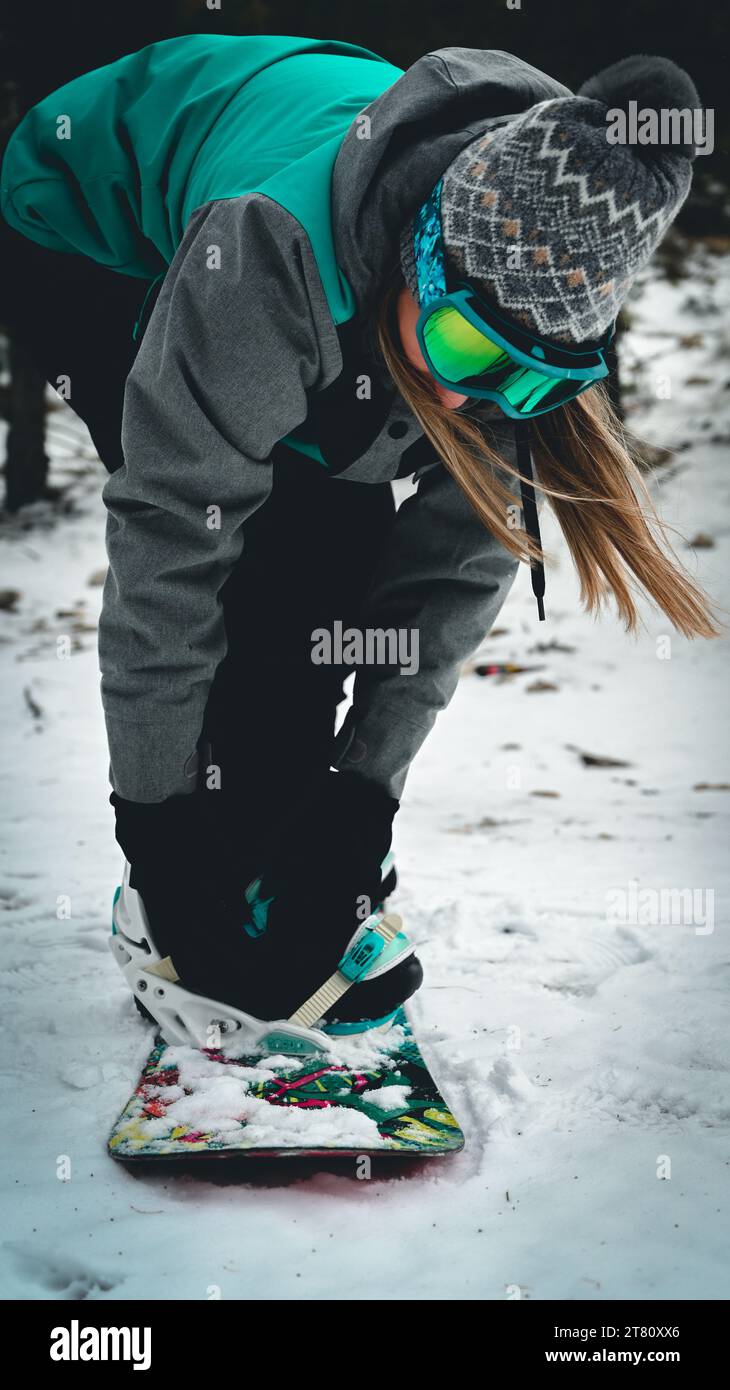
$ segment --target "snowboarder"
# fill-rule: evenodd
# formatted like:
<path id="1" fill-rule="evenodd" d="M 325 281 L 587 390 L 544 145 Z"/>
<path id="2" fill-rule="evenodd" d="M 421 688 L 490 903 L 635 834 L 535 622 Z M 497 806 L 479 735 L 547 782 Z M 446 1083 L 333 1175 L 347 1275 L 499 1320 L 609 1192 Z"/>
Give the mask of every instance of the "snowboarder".
<path id="1" fill-rule="evenodd" d="M 638 623 L 631 587 L 639 586 L 686 636 L 715 634 L 709 603 L 669 554 L 603 388 L 617 312 L 690 190 L 693 144 L 621 145 L 607 141 L 607 111 L 628 106 L 700 109 L 690 78 L 665 58 L 627 58 L 590 80 L 578 94 L 510 54 L 450 47 L 424 55 L 404 73 L 368 50 L 344 43 L 283 37 L 187 36 L 156 44 L 73 81 L 32 108 L 11 137 L 2 164 L 3 261 L 9 277 L 9 312 L 54 386 L 63 378 L 107 468 L 108 567 L 99 643 L 117 836 L 128 862 L 115 923 L 133 955 L 194 1002 L 199 995 L 266 1020 L 290 1018 L 314 992 L 324 1020 L 366 1026 L 383 1020 L 421 984 L 421 967 L 396 923 L 385 929 L 382 908 L 395 876 L 386 856 L 408 768 L 457 682 L 460 665 L 491 628 L 522 560 L 528 563 L 541 618 L 544 578 L 533 476 L 555 511 L 580 578 L 585 606 L 596 612 L 610 593 L 628 630 Z M 351 710 L 333 744 L 334 717 L 348 663 L 312 659 L 313 641 L 337 632 L 417 634 L 418 665 L 404 670 L 386 655 L 358 667 Z M 414 475 L 418 488 L 395 513 L 391 480 Z M 318 992 L 345 960 L 345 992 L 332 1002 Z M 160 1018 L 151 986 L 143 1003 Z"/>

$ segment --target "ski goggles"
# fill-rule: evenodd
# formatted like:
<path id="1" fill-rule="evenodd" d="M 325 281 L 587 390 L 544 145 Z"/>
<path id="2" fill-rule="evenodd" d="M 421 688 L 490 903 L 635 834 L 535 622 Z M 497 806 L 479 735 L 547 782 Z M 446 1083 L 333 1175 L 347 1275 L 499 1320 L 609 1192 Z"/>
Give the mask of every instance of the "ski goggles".
<path id="1" fill-rule="evenodd" d="M 567 349 L 541 338 L 503 318 L 466 282 L 448 286 L 440 216 L 441 180 L 414 218 L 414 252 L 421 310 L 416 327 L 417 338 L 429 373 L 443 386 L 470 397 L 494 400 L 511 419 L 530 419 L 561 406 L 609 374 L 605 355 L 614 334 L 614 325 L 599 345 L 585 349 Z"/>

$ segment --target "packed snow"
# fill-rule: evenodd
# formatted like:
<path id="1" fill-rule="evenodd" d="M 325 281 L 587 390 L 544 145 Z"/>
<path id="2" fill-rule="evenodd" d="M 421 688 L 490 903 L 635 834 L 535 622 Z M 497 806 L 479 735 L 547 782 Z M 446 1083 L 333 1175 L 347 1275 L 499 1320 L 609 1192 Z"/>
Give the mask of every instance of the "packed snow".
<path id="1" fill-rule="evenodd" d="M 386 1113 L 397 1113 L 406 1106 L 412 1090 L 411 1086 L 394 1084 L 374 1089 L 368 1089 L 362 1092 L 362 1099 Z"/>
<path id="2" fill-rule="evenodd" d="M 137 1080 L 154 1035 L 138 1017 L 107 947 L 112 893 L 121 869 L 112 829 L 95 641 L 104 565 L 102 473 L 84 431 L 66 408 L 54 408 L 48 420 L 55 481 L 68 484 L 69 514 L 42 504 L 2 523 L 0 628 L 3 833 L 0 890 L 3 930 L 0 1024 L 3 1034 L 2 1295 L 33 1299 L 487 1299 L 726 1298 L 730 1106 L 728 1080 L 727 813 L 729 791 L 726 641 L 687 643 L 647 606 L 642 636 L 628 640 L 611 616 L 596 623 L 581 613 L 567 553 L 546 518 L 545 541 L 555 558 L 548 571 L 547 622 L 538 627 L 528 576 L 523 572 L 481 656 L 540 668 L 501 680 L 468 670 L 413 769 L 395 833 L 400 885 L 395 905 L 418 942 L 427 982 L 412 1006 L 424 1051 L 468 1137 L 458 1156 L 387 1167 L 285 1160 L 162 1173 L 123 1167 L 106 1156 L 106 1138 Z M 677 553 L 728 609 L 730 386 L 726 369 L 730 258 L 695 249 L 687 277 L 671 285 L 655 266 L 632 302 L 633 326 L 623 346 L 633 431 L 672 452 L 651 478 L 664 515 L 678 530 Z M 218 1126 L 235 1125 L 251 1098 L 244 1081 L 233 1079 L 213 1118 Z"/>
<path id="3" fill-rule="evenodd" d="M 178 1125 L 204 1131 L 214 1141 L 224 1141 L 234 1146 L 243 1144 L 267 1147 L 314 1147 L 333 1144 L 368 1148 L 382 1144 L 375 1122 L 364 1115 L 345 1108 L 302 1109 L 296 1106 L 274 1106 L 252 1094 L 248 1083 L 229 1066 L 226 1075 L 219 1063 L 219 1070 L 191 1090 L 186 1090 L 186 1068 L 181 1069 L 181 1084 L 170 1099 L 170 1088 L 158 1087 L 159 1095 L 170 1101 L 163 1116 L 146 1121 L 145 1134 L 148 1139 L 165 1138 Z"/>

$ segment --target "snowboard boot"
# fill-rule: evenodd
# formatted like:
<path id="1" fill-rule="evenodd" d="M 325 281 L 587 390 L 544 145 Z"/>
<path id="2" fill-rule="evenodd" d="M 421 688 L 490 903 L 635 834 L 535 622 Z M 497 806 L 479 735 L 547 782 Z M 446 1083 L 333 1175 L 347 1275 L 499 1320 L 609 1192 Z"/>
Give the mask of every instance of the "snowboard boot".
<path id="1" fill-rule="evenodd" d="M 267 902 L 260 897 L 260 881 L 253 882 L 246 893 L 250 915 L 242 927 L 238 916 L 227 931 L 216 931 L 212 950 L 201 953 L 199 936 L 194 952 L 182 936 L 150 927 L 155 911 L 149 913 L 140 891 L 132 886 L 130 864 L 125 863 L 122 883 L 115 893 L 110 948 L 130 987 L 140 1012 L 157 1024 L 165 1041 L 205 1048 L 227 1046 L 239 1053 L 247 1050 L 299 1054 L 327 1052 L 333 1037 L 388 1027 L 401 1005 L 422 983 L 422 970 L 397 914 L 385 911 L 385 898 L 395 881 L 391 854 L 381 866 L 381 906 L 356 928 L 343 952 L 336 951 L 325 969 L 323 952 L 309 951 L 303 927 L 287 946 L 267 931 Z M 249 1011 L 253 1000 L 257 1001 L 256 1013 Z M 179 922 L 183 914 L 171 913 Z"/>

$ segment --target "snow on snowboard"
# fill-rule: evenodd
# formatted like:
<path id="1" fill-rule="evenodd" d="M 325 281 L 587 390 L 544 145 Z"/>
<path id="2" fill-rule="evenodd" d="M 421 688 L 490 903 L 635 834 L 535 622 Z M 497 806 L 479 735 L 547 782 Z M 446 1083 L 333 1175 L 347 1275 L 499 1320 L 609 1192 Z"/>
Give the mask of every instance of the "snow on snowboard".
<path id="1" fill-rule="evenodd" d="M 432 1156 L 453 1153 L 463 1148 L 465 1138 L 440 1093 L 421 1054 L 404 1009 L 399 1010 L 386 1030 L 333 1038 L 331 1052 L 318 1056 L 258 1055 L 234 1056 L 222 1048 L 201 1050 L 188 1046 L 167 1044 L 158 1036 L 134 1093 L 113 1128 L 109 1141 L 110 1154 L 119 1160 L 188 1159 L 198 1156 L 285 1157 L 324 1157 L 377 1155 Z"/>

